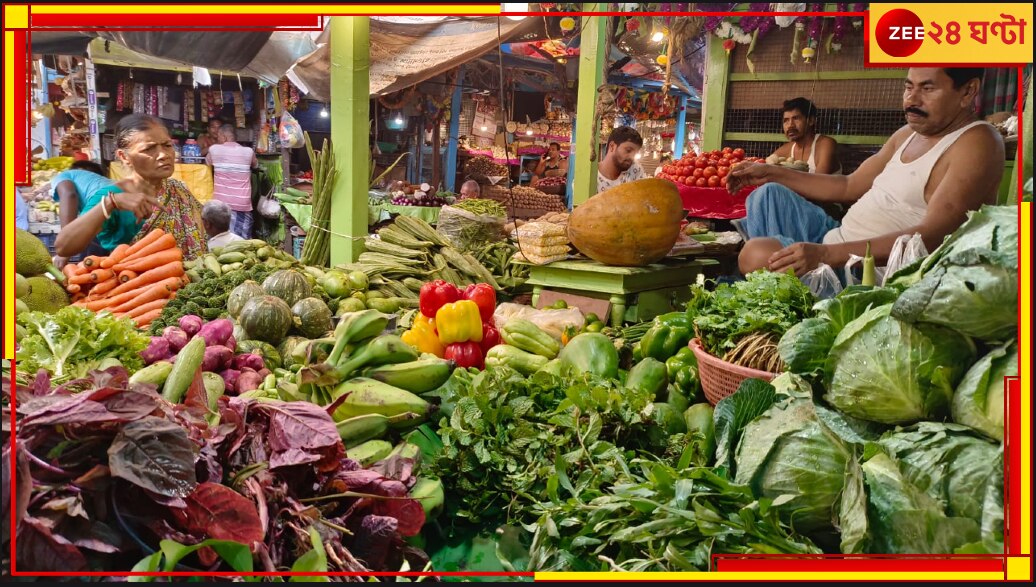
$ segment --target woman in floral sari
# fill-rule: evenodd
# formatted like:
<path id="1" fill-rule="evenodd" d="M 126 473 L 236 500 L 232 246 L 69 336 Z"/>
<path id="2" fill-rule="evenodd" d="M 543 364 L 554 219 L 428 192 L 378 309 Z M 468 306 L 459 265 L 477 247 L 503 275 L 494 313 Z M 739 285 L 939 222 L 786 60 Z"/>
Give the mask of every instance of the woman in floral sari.
<path id="1" fill-rule="evenodd" d="M 150 116 L 134 114 L 121 119 L 116 128 L 116 155 L 131 172 L 130 176 L 113 186 L 98 191 L 86 198 L 82 215 L 62 229 L 55 242 L 56 253 L 61 256 L 72 256 L 85 250 L 95 238 L 103 250 L 95 253 L 106 254 L 121 244 L 134 242 L 158 227 L 174 236 L 186 259 L 193 259 L 207 252 L 201 220 L 201 205 L 182 182 L 171 178 L 174 170 L 175 153 L 170 135 L 161 120 Z"/>

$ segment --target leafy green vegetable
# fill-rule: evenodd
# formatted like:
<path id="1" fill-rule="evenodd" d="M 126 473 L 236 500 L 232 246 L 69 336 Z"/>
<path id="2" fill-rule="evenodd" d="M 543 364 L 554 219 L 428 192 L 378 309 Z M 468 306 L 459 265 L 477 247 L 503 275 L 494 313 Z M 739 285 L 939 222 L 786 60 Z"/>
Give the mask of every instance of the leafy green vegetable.
<path id="1" fill-rule="evenodd" d="M 60 384 L 75 379 L 86 377 L 90 371 L 109 366 L 116 361 L 132 373 L 144 366 L 140 354 L 148 345 L 150 338 L 136 330 L 133 322 L 127 319 L 117 319 L 108 313 L 97 314 L 82 308 L 68 306 L 53 314 L 35 312 L 21 313 L 17 319 L 27 332 L 19 342 L 20 348 L 16 355 L 18 370 L 34 376 L 39 369 L 46 369 L 50 374 L 52 384 Z"/>
<path id="2" fill-rule="evenodd" d="M 822 373 L 827 361 L 827 357 L 838 331 L 830 320 L 823 318 L 808 318 L 787 331 L 781 338 L 778 344 L 778 351 L 789 372 L 805 375 L 818 375 Z"/>
<path id="3" fill-rule="evenodd" d="M 153 321 L 149 331 L 154 335 L 159 335 L 165 327 L 177 324 L 180 317 L 187 315 L 198 315 L 208 321 L 223 317 L 228 317 L 227 302 L 230 294 L 236 287 L 249 280 L 260 283 L 270 274 L 278 270 L 276 267 L 261 263 L 246 269 L 242 269 L 217 276 L 209 270 L 200 270 L 201 280 L 190 283 L 177 292 L 177 296 L 164 307 L 160 316 Z"/>
<path id="4" fill-rule="evenodd" d="M 974 364 L 961 381 L 954 393 L 951 409 L 953 421 L 969 427 L 999 441 L 1003 441 L 1004 431 L 1004 377 L 1019 375 L 1017 340 L 995 348 Z"/>
<path id="5" fill-rule="evenodd" d="M 968 220 L 914 270 L 906 273 L 902 271 L 895 275 L 894 283 L 908 286 L 893 307 L 893 316 L 908 322 L 925 322 L 949 327 L 969 336 L 988 341 L 1005 341 L 1016 337 L 1018 306 L 1017 283 L 1018 261 L 1018 223 L 1016 206 L 983 206 L 981 210 L 970 213 Z"/>
<path id="6" fill-rule="evenodd" d="M 757 379 L 746 379 L 737 391 L 719 402 L 714 411 L 716 447 L 716 465 L 729 469 L 733 468 L 736 446 L 743 430 L 747 424 L 768 410 L 777 400 L 776 390 L 772 385 Z"/>
<path id="7" fill-rule="evenodd" d="M 870 309 L 895 302 L 901 291 L 891 288 L 878 288 L 856 285 L 847 287 L 834 298 L 819 301 L 813 308 L 832 323 L 836 335 L 848 324 Z"/>
<path id="8" fill-rule="evenodd" d="M 829 355 L 827 369 L 827 392 L 824 399 L 846 414 L 862 419 L 889 424 L 908 424 L 924 419 L 935 419 L 947 415 L 954 387 L 974 360 L 976 347 L 968 338 L 946 328 L 925 324 L 909 325 L 890 316 L 891 304 L 869 310 L 845 327 L 839 334 Z"/>
<path id="9" fill-rule="evenodd" d="M 712 554 L 726 553 L 820 553 L 808 539 L 791 532 L 778 518 L 778 500 L 754 499 L 748 487 L 735 484 L 708 468 L 675 469 L 664 464 L 640 460 L 630 463 L 631 480 L 614 485 L 591 501 L 559 500 L 537 504 L 540 518 L 529 530 L 534 530 L 529 568 L 545 571 L 559 570 L 686 571 L 708 571 Z"/>
<path id="10" fill-rule="evenodd" d="M 808 288 L 793 274 L 759 271 L 748 275 L 746 281 L 719 285 L 712 294 L 704 293 L 700 287 L 688 307 L 688 313 L 696 312 L 694 323 L 697 334 L 705 350 L 714 355 L 721 356 L 736 346 L 737 342 L 746 335 L 762 332 L 772 332 L 779 337 L 794 325 L 812 315 L 812 307 L 816 300 Z"/>

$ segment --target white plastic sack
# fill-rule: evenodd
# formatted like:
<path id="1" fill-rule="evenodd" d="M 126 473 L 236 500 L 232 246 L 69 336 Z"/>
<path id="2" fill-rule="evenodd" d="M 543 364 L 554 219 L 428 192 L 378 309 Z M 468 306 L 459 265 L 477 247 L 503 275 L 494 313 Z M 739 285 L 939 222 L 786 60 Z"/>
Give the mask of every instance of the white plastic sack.
<path id="1" fill-rule="evenodd" d="M 817 268 L 803 275 L 800 279 L 818 299 L 828 299 L 837 295 L 843 289 L 843 285 L 835 272 L 829 265 L 821 263 Z"/>
<path id="2" fill-rule="evenodd" d="M 516 319 L 524 319 L 534 323 L 557 340 L 560 341 L 566 328 L 572 327 L 579 331 L 585 326 L 585 320 L 581 311 L 577 308 L 546 310 L 538 310 L 530 306 L 510 303 L 501 303 L 497 308 L 494 314 L 494 322 L 497 328 L 501 329 L 510 321 Z"/>
<path id="3" fill-rule="evenodd" d="M 913 263 L 918 260 L 928 256 L 929 252 L 926 247 L 919 233 L 911 235 L 903 235 L 898 238 L 894 244 L 885 268 L 885 272 L 880 282 L 884 286 L 886 280 L 900 269 Z"/>

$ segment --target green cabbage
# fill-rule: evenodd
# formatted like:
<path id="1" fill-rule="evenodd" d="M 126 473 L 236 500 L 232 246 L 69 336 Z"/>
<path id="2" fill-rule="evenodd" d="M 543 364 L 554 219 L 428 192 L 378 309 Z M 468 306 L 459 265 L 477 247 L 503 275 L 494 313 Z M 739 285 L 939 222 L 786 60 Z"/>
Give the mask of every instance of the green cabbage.
<path id="1" fill-rule="evenodd" d="M 970 339 L 950 329 L 926 324 L 909 325 L 890 316 L 891 304 L 867 311 L 840 331 L 829 355 L 826 371 L 829 375 L 825 400 L 844 413 L 861 419 L 888 424 L 909 424 L 921 420 L 942 418 L 948 414 L 954 387 L 975 359 L 975 347 Z"/>
<path id="2" fill-rule="evenodd" d="M 953 421 L 971 428 L 999 441 L 1003 441 L 1004 431 L 1004 377 L 1018 375 L 1018 350 L 1016 340 L 994 349 L 981 359 L 967 372 L 954 393 L 951 409 Z"/>
<path id="3" fill-rule="evenodd" d="M 789 372 L 802 375 L 812 375 L 822 373 L 826 363 L 828 354 L 834 342 L 837 332 L 832 322 L 825 318 L 808 318 L 787 331 L 781 338 L 777 346 L 778 351 Z"/>

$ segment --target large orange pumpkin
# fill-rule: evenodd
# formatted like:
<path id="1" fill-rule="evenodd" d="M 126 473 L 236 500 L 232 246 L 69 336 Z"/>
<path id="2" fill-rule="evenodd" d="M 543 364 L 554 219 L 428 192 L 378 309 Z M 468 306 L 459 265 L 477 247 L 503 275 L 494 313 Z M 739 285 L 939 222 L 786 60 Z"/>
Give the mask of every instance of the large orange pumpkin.
<path id="1" fill-rule="evenodd" d="M 569 238 L 580 252 L 595 260 L 608 265 L 625 266 L 643 266 L 659 261 L 669 253 L 679 236 L 680 224 L 685 215 L 678 190 L 672 182 L 656 178 L 648 178 L 620 185 L 596 195 L 574 209 L 569 220 Z"/>

